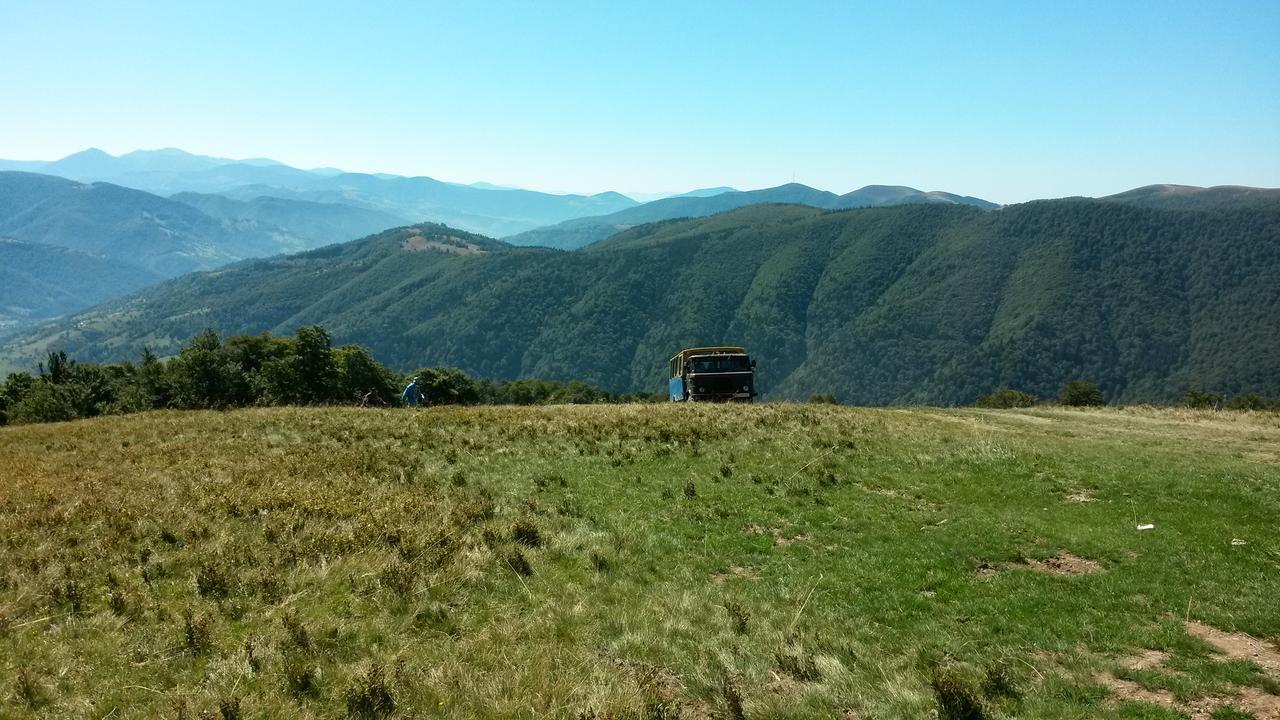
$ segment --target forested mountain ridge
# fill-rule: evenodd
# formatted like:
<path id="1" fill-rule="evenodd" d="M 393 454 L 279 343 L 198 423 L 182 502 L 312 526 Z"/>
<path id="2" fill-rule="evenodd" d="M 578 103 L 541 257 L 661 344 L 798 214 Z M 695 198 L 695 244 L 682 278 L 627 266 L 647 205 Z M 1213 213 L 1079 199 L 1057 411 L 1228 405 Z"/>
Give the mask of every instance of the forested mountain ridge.
<path id="1" fill-rule="evenodd" d="M 21 242 L 0 237 L 0 336 L 14 328 L 36 321 L 49 319 L 82 309 L 160 281 L 161 276 L 132 265 L 55 246 Z"/>
<path id="2" fill-rule="evenodd" d="M 195 270 L 208 270 L 250 257 L 260 257 L 313 248 L 405 224 L 407 219 L 373 210 L 265 197 L 243 202 L 220 196 L 187 194 L 172 199 L 103 182 L 89 184 L 50 175 L 12 171 L 0 173 L 0 235 L 19 241 L 2 249 L 4 287 L 0 289 L 0 335 L 30 323 L 77 311 L 161 280 Z M 68 159 L 70 166 L 92 168 L 99 158 L 92 152 Z"/>
<path id="3" fill-rule="evenodd" d="M 27 242 L 59 246 L 128 263 L 169 278 L 196 269 L 209 269 L 250 255 L 260 255 L 261 237 L 231 232 L 220 223 L 192 207 L 137 190 L 102 183 L 86 184 L 52 176 L 21 172 L 0 172 L 0 234 Z"/>
<path id="4" fill-rule="evenodd" d="M 798 204 L 825 209 L 844 209 L 906 204 L 962 204 L 991 209 L 999 206 L 982 199 L 942 192 L 925 192 L 902 186 L 870 185 L 843 195 L 817 189 L 798 183 L 789 183 L 781 186 L 749 191 L 731 191 L 708 196 L 685 195 L 658 200 L 603 216 L 574 218 L 558 224 L 521 233 L 503 239 L 515 245 L 552 247 L 562 249 L 578 249 L 637 225 L 674 219 L 703 217 L 751 205 L 775 203 Z"/>
<path id="5" fill-rule="evenodd" d="M 181 278 L 52 326 L 8 346 L 8 364 L 30 364 L 49 348 L 60 347 L 87 361 L 132 358 L 147 344 L 163 355 L 208 326 L 226 333 L 289 332 L 303 324 L 323 323 L 340 342 L 359 342 L 393 367 L 451 364 L 478 376 L 579 379 L 617 391 L 661 387 L 666 358 L 681 347 L 729 342 L 744 344 L 759 358 L 759 384 L 768 398 L 803 398 L 821 392 L 855 403 L 965 403 L 1003 383 L 1048 397 L 1067 379 L 1098 381 L 1111 401 L 1172 401 L 1192 386 L 1230 393 L 1280 395 L 1280 205 L 1230 210 L 1167 211 L 1096 200 L 1036 201 L 989 212 L 962 205 L 912 205 L 830 212 L 803 206 L 756 205 L 711 217 L 639 226 L 580 252 L 519 248 L 441 226 L 423 225 L 389 231 L 362 240 Z"/>

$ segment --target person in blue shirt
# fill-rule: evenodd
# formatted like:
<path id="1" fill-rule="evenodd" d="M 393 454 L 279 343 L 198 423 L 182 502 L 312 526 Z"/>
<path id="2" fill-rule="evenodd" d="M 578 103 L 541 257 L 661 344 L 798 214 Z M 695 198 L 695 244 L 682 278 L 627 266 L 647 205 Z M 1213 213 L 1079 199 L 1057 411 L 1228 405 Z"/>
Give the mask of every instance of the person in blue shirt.
<path id="1" fill-rule="evenodd" d="M 411 407 L 415 407 L 424 403 L 424 394 L 421 387 L 419 377 L 414 377 L 412 381 L 408 384 L 402 394 L 401 400 L 404 405 Z"/>

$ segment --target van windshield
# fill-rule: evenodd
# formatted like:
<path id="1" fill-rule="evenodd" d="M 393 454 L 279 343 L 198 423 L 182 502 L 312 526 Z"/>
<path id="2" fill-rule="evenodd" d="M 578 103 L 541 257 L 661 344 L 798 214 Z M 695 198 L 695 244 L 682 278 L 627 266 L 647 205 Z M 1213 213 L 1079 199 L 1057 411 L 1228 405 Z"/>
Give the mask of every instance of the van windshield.
<path id="1" fill-rule="evenodd" d="M 695 357 L 689 361 L 692 373 L 711 373 L 750 370 L 749 358 L 744 355 L 731 356 Z"/>

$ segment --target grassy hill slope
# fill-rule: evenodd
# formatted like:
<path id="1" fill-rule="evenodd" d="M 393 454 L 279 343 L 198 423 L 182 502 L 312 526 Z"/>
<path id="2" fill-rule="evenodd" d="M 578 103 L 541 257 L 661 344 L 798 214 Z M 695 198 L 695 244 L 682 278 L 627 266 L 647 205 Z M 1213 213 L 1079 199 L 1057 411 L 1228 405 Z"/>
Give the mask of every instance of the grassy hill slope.
<path id="1" fill-rule="evenodd" d="M 398 410 L 285 409 L 197 413 L 166 412 L 0 431 L 0 659 L 0 716 L 18 718 L 60 716 L 382 717 L 394 706 L 395 717 L 658 718 L 916 718 L 961 707 L 986 718 L 1169 718 L 1231 706 L 1260 718 L 1280 700 L 1280 669 L 1264 641 L 1280 641 L 1275 518 L 1280 512 L 1280 423 L 1274 415 L 1143 410 L 1095 411 L 866 410 L 780 405 L 693 407 L 655 406 Z M 1233 636 L 1235 654 L 1219 654 L 1224 633 L 1248 633 L 1261 641 Z"/>
<path id="2" fill-rule="evenodd" d="M 856 403 L 965 403 L 1003 383 L 1051 397 L 1063 382 L 1081 377 L 1098 382 L 1111 400 L 1174 401 L 1191 385 L 1230 394 L 1280 395 L 1280 327 L 1280 206 L 1232 211 L 1161 211 L 1096 200 L 1030 202 L 991 213 L 958 205 L 914 205 L 834 212 L 799 206 L 752 206 L 702 219 L 641 226 L 577 253 L 515 247 L 435 225 L 398 229 L 352 243 L 183 278 L 13 342 L 5 356 L 11 364 L 34 364 L 50 347 L 64 347 L 83 360 L 134 358 L 145 343 L 163 355 L 208 326 L 227 333 L 290 332 L 302 324 L 324 324 L 339 343 L 359 342 L 392 367 L 452 364 L 478 376 L 577 379 L 617 391 L 662 388 L 667 357 L 682 347 L 730 342 L 747 346 L 759 359 L 759 385 L 769 397 L 805 398 L 815 392 Z"/>

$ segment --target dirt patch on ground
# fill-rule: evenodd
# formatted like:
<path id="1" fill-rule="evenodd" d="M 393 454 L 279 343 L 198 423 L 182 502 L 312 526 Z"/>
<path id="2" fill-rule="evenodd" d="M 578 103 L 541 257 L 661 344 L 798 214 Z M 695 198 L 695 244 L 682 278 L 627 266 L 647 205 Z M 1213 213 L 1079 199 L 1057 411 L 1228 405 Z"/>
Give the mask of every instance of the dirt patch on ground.
<path id="1" fill-rule="evenodd" d="M 1184 624 L 1188 633 L 1205 641 L 1229 659 L 1250 661 L 1259 666 L 1267 674 L 1280 679 L 1280 650 L 1276 646 L 1261 639 L 1242 633 L 1228 633 L 1207 625 L 1190 620 Z"/>
<path id="2" fill-rule="evenodd" d="M 1178 700 L 1172 693 L 1162 690 L 1149 690 L 1134 682 L 1116 677 L 1107 672 L 1094 677 L 1098 682 L 1108 688 L 1116 699 L 1122 702 L 1134 702 L 1147 703 L 1184 712 L 1193 720 L 1209 720 L 1217 709 L 1226 707 L 1251 714 L 1254 720 L 1280 720 L 1280 698 L 1253 687 L 1235 688 L 1235 694 L 1230 696 L 1199 698 L 1184 702 Z"/>
<path id="3" fill-rule="evenodd" d="M 1102 673 L 1094 677 L 1098 682 L 1108 688 L 1117 699 L 1126 702 L 1141 702 L 1173 708 L 1178 707 L 1178 703 L 1172 694 L 1166 691 L 1160 691 L 1148 690 L 1135 682 L 1119 678 L 1109 673 Z"/>
<path id="4" fill-rule="evenodd" d="M 1066 501 L 1082 504 L 1096 502 L 1097 498 L 1085 490 L 1081 490 L 1070 493 L 1066 497 Z"/>
<path id="5" fill-rule="evenodd" d="M 1103 566 L 1096 561 L 1076 556 L 1070 553 L 1063 552 L 1043 560 L 1028 560 L 1022 563 L 1010 564 L 1009 569 L 1028 569 L 1053 575 L 1070 576 L 1094 574 L 1104 572 Z"/>
<path id="6" fill-rule="evenodd" d="M 732 566 L 725 571 L 717 573 L 713 573 L 710 577 L 713 584 L 720 584 L 732 579 L 756 579 L 758 577 L 754 568 L 743 566 Z"/>
<path id="7" fill-rule="evenodd" d="M 1226 707 L 1249 714 L 1256 720 L 1280 720 L 1280 697 L 1254 687 L 1233 687 L 1230 695 L 1198 698 L 1181 702 L 1170 691 L 1148 689 L 1136 682 L 1107 673 L 1100 673 L 1094 678 L 1110 690 L 1118 701 L 1147 703 L 1184 712 L 1194 720 L 1209 720 L 1217 709 Z M 1249 660 L 1262 667 L 1265 673 L 1273 675 L 1280 671 L 1280 652 L 1263 641 L 1248 635 L 1227 633 L 1202 623 L 1186 622 L 1188 633 L 1207 641 L 1229 660 Z M 1159 650 L 1146 650 L 1124 660 L 1122 664 L 1128 669 L 1180 674 L 1164 666 L 1169 655 Z"/>
<path id="8" fill-rule="evenodd" d="M 1152 669 L 1162 667 L 1168 658 L 1168 654 L 1162 651 L 1156 650 L 1147 650 L 1139 654 L 1126 658 L 1125 665 L 1131 669 L 1138 670 Z"/>
<path id="9" fill-rule="evenodd" d="M 1053 419 L 1043 416 L 1023 413 L 1019 412 L 1003 411 L 996 413 L 999 417 L 1044 425 L 1054 423 Z"/>
<path id="10" fill-rule="evenodd" d="M 978 563 L 973 572 L 982 579 L 988 579 L 1001 571 L 1014 570 L 1030 570 L 1058 576 L 1076 576 L 1103 573 L 1106 569 L 1097 561 L 1080 557 L 1068 552 L 1062 552 L 1045 559 L 1031 559 L 1016 563 L 1001 563 L 995 564 L 984 561 Z"/>
<path id="11" fill-rule="evenodd" d="M 753 535 L 768 535 L 772 536 L 774 546 L 787 546 L 799 542 L 806 542 L 812 540 L 812 535 L 805 533 L 800 533 L 795 535 L 789 536 L 780 528 L 774 527 L 767 528 L 755 524 L 751 524 L 743 528 L 743 532 Z"/>

